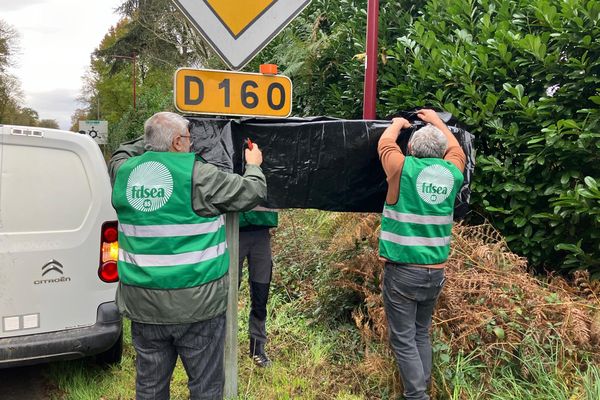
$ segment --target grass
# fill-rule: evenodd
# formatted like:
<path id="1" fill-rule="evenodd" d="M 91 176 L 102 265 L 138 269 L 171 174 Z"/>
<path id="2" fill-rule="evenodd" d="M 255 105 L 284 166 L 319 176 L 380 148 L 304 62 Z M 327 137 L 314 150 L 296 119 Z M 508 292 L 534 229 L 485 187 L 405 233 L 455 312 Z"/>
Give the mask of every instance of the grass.
<path id="1" fill-rule="evenodd" d="M 284 295 L 276 293 L 270 298 L 268 327 L 270 338 L 267 349 L 275 364 L 269 369 L 256 368 L 247 354 L 248 341 L 247 318 L 249 309 L 247 287 L 243 284 L 240 300 L 239 327 L 239 365 L 238 400 L 291 399 L 312 399 L 363 400 L 400 398 L 394 361 L 383 349 L 375 347 L 364 349 L 357 331 L 350 325 L 327 326 L 313 323 L 297 310 L 296 301 L 290 301 Z M 434 348 L 434 399 L 500 399 L 600 400 L 600 366 L 591 364 L 579 368 L 569 363 L 562 364 L 561 346 L 558 342 L 554 348 L 544 349 L 532 343 L 528 355 L 514 362 L 489 367 L 480 362 L 477 352 L 449 356 L 448 348 L 438 343 Z M 57 400 L 122 400 L 135 398 L 135 376 L 134 353 L 131 343 L 129 323 L 125 323 L 124 357 L 120 365 L 106 369 L 96 366 L 88 360 L 54 363 L 46 370 L 47 378 L 52 384 L 50 398 Z M 188 399 L 187 378 L 182 366 L 178 363 L 171 384 L 172 399 Z"/>
<path id="2" fill-rule="evenodd" d="M 480 360 L 482 356 L 476 351 L 466 355 L 460 353 L 455 357 L 445 362 L 438 358 L 434 362 L 436 384 L 440 392 L 436 398 L 456 400 L 460 399 L 527 400 L 589 400 L 600 399 L 600 366 L 584 359 L 580 366 L 575 365 L 561 354 L 563 347 L 557 340 L 552 348 L 544 348 L 531 340 L 527 345 L 527 356 L 517 356 L 513 353 L 499 355 L 497 366 L 484 365 Z"/>
<path id="3" fill-rule="evenodd" d="M 367 399 L 363 395 L 352 394 L 345 382 L 359 379 L 348 367 L 359 362 L 360 358 L 355 351 L 343 355 L 338 347 L 339 341 L 359 346 L 360 338 L 350 325 L 329 329 L 322 326 L 311 325 L 309 320 L 296 310 L 293 302 L 287 302 L 281 294 L 272 294 L 269 304 L 268 330 L 270 335 L 267 350 L 274 363 L 272 368 L 265 369 L 257 368 L 247 355 L 248 349 L 247 317 L 249 310 L 247 285 L 243 283 L 240 298 L 239 327 L 239 360 L 238 399 L 342 399 L 346 400 Z M 47 378 L 51 383 L 50 399 L 94 400 L 135 399 L 135 375 L 134 352 L 131 342 L 130 325 L 126 320 L 125 325 L 123 360 L 120 365 L 106 369 L 97 366 L 90 360 L 81 360 L 51 364 L 46 371 Z M 171 399 L 188 399 L 187 377 L 182 366 L 178 361 L 171 383 Z"/>

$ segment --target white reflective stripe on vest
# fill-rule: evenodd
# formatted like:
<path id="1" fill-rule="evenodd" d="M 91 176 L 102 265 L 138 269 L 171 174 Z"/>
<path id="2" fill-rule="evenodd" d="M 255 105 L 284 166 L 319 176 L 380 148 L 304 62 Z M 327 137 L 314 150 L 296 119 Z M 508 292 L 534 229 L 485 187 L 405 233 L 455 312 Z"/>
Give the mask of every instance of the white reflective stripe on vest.
<path id="1" fill-rule="evenodd" d="M 224 254 L 227 248 L 226 242 L 223 242 L 215 246 L 210 247 L 205 250 L 169 255 L 153 255 L 129 253 L 119 248 L 119 261 L 121 261 L 136 265 L 140 267 L 153 267 L 160 266 L 169 267 L 178 265 L 193 264 L 198 263 L 216 258 Z"/>
<path id="2" fill-rule="evenodd" d="M 413 214 L 406 213 L 402 213 L 392 210 L 386 208 L 383 212 L 383 216 L 387 218 L 392 219 L 396 221 L 407 223 L 425 224 L 432 225 L 445 225 L 453 223 L 453 216 L 428 216 Z"/>
<path id="3" fill-rule="evenodd" d="M 256 206 L 251 210 L 249 211 L 267 212 L 275 212 L 279 211 L 277 209 L 273 209 L 260 206 Z"/>
<path id="4" fill-rule="evenodd" d="M 450 236 L 444 237 L 436 237 L 432 238 L 416 236 L 403 236 L 395 234 L 390 232 L 382 231 L 381 234 L 381 239 L 402 245 L 407 246 L 446 246 L 450 244 Z"/>
<path id="5" fill-rule="evenodd" d="M 119 231 L 123 232 L 126 236 L 133 237 L 165 237 L 188 236 L 211 233 L 218 231 L 219 228 L 224 225 L 223 216 L 220 216 L 218 220 L 196 224 L 183 224 L 161 225 L 132 225 L 119 223 Z"/>

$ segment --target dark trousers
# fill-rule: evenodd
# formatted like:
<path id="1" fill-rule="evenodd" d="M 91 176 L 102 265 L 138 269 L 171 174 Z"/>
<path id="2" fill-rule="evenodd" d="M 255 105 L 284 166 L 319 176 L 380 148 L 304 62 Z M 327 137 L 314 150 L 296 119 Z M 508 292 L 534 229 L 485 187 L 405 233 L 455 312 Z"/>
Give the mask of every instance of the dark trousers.
<path id="1" fill-rule="evenodd" d="M 436 269 L 404 266 L 390 263 L 386 263 L 384 272 L 383 287 L 383 296 L 388 326 L 390 342 L 397 361 L 401 378 L 403 383 L 405 400 L 429 400 L 427 389 L 431 378 L 432 360 L 432 353 L 429 333 L 434 308 L 445 281 L 443 269 Z"/>
<path id="2" fill-rule="evenodd" d="M 267 314 L 267 306 L 273 265 L 271 249 L 271 241 L 269 229 L 268 228 L 250 231 L 239 231 L 239 254 L 240 282 L 241 284 L 242 268 L 244 259 L 248 258 L 249 278 L 249 285 L 251 301 L 251 309 L 249 317 L 249 333 L 251 341 L 262 343 L 264 344 L 267 340 L 266 324 Z"/>
<path id="3" fill-rule="evenodd" d="M 136 400 L 161 400 L 170 398 L 170 380 L 179 354 L 189 379 L 188 384 L 191 400 L 223 399 L 224 373 L 223 363 L 225 331 L 225 314 L 209 320 L 187 324 L 159 325 L 140 323 L 132 321 L 131 327 L 133 344 L 136 351 Z"/>

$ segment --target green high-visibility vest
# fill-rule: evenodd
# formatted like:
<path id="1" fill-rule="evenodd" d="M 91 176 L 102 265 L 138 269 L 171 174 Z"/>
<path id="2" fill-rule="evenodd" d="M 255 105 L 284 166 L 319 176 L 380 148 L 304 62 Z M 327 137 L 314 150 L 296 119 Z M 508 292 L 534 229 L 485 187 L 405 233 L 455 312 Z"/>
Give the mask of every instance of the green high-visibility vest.
<path id="1" fill-rule="evenodd" d="M 223 216 L 207 217 L 198 216 L 192 208 L 192 173 L 196 156 L 191 153 L 157 152 L 146 152 L 142 156 L 129 158 L 118 170 L 113 191 L 113 205 L 119 218 L 119 247 L 118 272 L 122 284 L 153 289 L 179 289 L 196 287 L 223 277 L 227 273 L 229 260 Z"/>
<path id="2" fill-rule="evenodd" d="M 449 255 L 455 198 L 463 182 L 463 174 L 453 163 L 438 158 L 416 158 L 408 155 L 405 159 L 400 179 L 401 191 L 397 203 L 393 205 L 385 203 L 382 218 L 379 245 L 379 254 L 389 260 L 398 263 L 421 264 L 438 264 L 446 261 Z"/>
<path id="3" fill-rule="evenodd" d="M 239 218 L 239 228 L 250 226 L 278 227 L 278 213 L 275 209 L 271 209 L 259 206 L 256 207 L 252 209 L 252 210 L 240 213 Z"/>

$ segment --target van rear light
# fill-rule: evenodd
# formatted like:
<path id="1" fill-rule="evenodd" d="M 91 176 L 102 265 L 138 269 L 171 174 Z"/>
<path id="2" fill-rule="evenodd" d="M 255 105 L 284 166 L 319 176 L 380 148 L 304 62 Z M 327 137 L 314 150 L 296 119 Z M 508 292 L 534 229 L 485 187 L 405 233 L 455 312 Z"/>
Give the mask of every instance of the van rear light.
<path id="1" fill-rule="evenodd" d="M 115 242 L 109 243 L 103 242 L 101 251 L 102 251 L 101 263 L 104 263 L 110 261 L 114 261 L 118 260 L 118 243 L 116 240 Z"/>
<path id="2" fill-rule="evenodd" d="M 117 282 L 119 278 L 118 274 L 117 263 L 116 261 L 109 261 L 100 266 L 98 273 L 99 278 L 103 281 L 108 283 Z"/>
<path id="3" fill-rule="evenodd" d="M 118 281 L 118 271 L 117 267 L 118 253 L 118 224 L 115 220 L 114 221 L 106 222 L 102 225 L 99 267 L 98 271 L 98 275 L 101 280 L 105 282 L 110 283 Z"/>
<path id="4" fill-rule="evenodd" d="M 109 226 L 104 229 L 102 233 L 103 235 L 103 241 L 106 242 L 116 242 L 118 239 L 118 231 L 116 227 Z"/>

